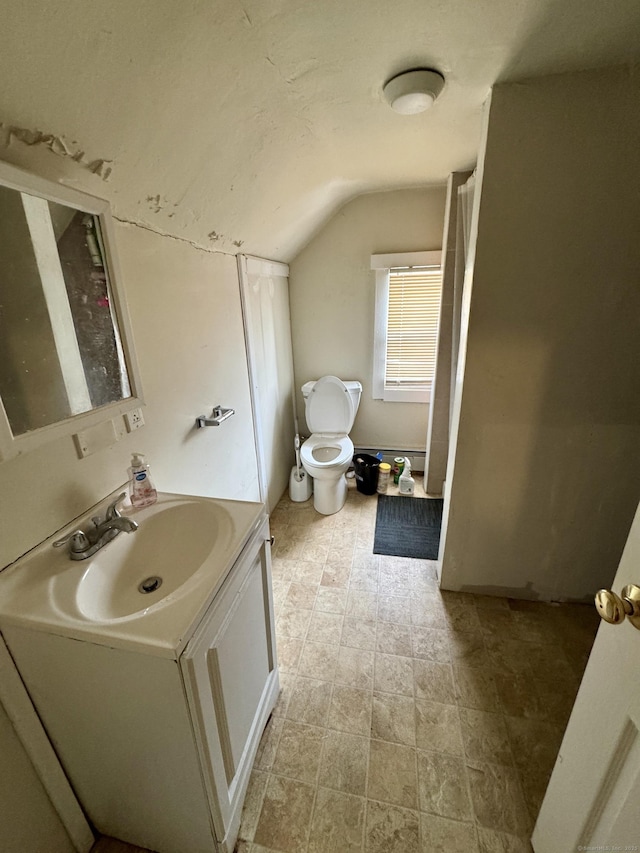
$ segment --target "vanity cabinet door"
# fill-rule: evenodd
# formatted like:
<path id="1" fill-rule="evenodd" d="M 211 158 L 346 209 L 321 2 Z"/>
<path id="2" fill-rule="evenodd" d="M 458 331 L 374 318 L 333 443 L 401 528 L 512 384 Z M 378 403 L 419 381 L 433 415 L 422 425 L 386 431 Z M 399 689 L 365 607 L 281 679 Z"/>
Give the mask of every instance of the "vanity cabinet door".
<path id="1" fill-rule="evenodd" d="M 279 688 L 276 661 L 270 565 L 269 525 L 266 521 L 246 547 L 181 658 L 181 665 L 217 837 L 222 851 L 233 851 L 249 776 L 261 734 L 277 698 Z"/>

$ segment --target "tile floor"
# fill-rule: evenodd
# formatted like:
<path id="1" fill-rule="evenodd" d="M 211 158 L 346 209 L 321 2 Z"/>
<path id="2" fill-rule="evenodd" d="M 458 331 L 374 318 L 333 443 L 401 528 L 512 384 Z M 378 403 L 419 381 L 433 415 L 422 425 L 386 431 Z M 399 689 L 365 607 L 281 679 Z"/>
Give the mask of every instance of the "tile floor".
<path id="1" fill-rule="evenodd" d="M 327 518 L 315 513 L 310 503 L 294 504 L 285 496 L 272 515 L 274 592 L 282 694 L 261 742 L 243 815 L 237 853 L 483 853 L 522 853 L 531 849 L 528 841 L 599 621 L 593 608 L 580 605 L 558 606 L 438 591 L 434 562 L 372 555 L 377 498 L 360 495 L 352 486 L 342 512 Z"/>
<path id="2" fill-rule="evenodd" d="M 248 791 L 236 853 L 529 853 L 529 838 L 597 627 L 597 615 L 592 607 L 579 605 L 558 606 L 438 591 L 433 562 L 372 555 L 377 497 L 359 495 L 351 481 L 347 503 L 340 513 L 326 518 L 314 512 L 311 501 L 299 505 L 284 497 L 272 515 L 274 595 L 282 692 L 262 739 Z M 138 849 L 101 839 L 94 853 L 137 853 Z"/>

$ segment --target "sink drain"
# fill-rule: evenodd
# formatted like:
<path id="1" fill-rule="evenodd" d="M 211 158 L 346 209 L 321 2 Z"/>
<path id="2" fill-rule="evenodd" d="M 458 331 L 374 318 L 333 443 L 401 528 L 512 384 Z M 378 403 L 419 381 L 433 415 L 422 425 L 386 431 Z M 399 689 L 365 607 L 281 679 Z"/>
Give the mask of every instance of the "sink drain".
<path id="1" fill-rule="evenodd" d="M 147 578 L 140 583 L 138 587 L 138 592 L 145 594 L 153 592 L 157 590 L 162 584 L 162 578 L 158 576 L 152 576 Z"/>

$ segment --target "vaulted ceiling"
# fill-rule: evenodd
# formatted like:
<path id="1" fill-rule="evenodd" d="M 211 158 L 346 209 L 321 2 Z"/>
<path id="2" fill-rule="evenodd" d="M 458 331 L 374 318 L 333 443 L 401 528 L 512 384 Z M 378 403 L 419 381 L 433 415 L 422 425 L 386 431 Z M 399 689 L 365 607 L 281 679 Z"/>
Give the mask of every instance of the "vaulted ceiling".
<path id="1" fill-rule="evenodd" d="M 636 0 L 338 0 L 110 0 L 100 2 L 29 0 L 0 0 L 0 157 L 110 199 L 117 216 L 214 250 L 290 259 L 330 214 L 349 198 L 360 193 L 445 182 L 448 172 L 474 164 L 478 147 L 482 105 L 494 82 L 623 63 L 640 58 L 640 3 Z M 432 110 L 416 117 L 393 114 L 382 98 L 381 85 L 397 72 L 416 66 L 437 67 L 446 77 L 446 88 Z"/>

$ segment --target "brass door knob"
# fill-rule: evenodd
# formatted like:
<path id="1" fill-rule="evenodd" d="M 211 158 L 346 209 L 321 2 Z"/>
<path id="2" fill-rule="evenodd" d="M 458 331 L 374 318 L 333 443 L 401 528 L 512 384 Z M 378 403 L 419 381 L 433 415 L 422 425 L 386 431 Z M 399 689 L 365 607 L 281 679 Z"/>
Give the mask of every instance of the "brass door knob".
<path id="1" fill-rule="evenodd" d="M 627 617 L 635 628 L 640 629 L 640 586 L 631 584 L 624 587 L 620 596 L 610 590 L 604 589 L 599 590 L 595 597 L 595 606 L 601 618 L 611 624 L 620 624 Z"/>

